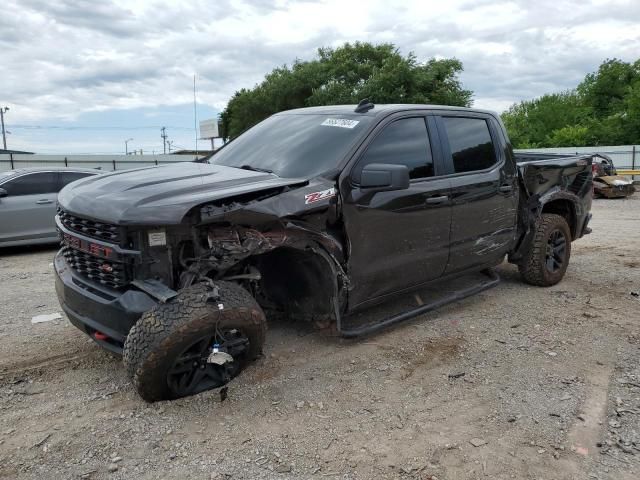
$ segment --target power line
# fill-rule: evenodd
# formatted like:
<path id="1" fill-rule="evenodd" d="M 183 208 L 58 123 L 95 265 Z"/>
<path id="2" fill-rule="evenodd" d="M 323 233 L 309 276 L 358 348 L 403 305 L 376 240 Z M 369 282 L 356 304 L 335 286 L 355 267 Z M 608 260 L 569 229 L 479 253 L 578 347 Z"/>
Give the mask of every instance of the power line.
<path id="1" fill-rule="evenodd" d="M 74 151 L 54 149 L 47 148 L 42 150 L 36 149 L 38 154 L 69 155 L 67 156 L 82 155 L 123 155 L 123 150 L 113 151 Z M 159 152 L 161 149 L 157 146 L 143 146 L 142 147 L 144 151 L 154 151 Z M 179 146 L 175 144 L 172 144 L 172 149 L 186 149 L 185 147 Z M 155 153 L 155 155 L 162 155 L 162 153 Z M 137 148 L 138 152 L 141 149 Z"/>
<path id="2" fill-rule="evenodd" d="M 11 127 L 15 129 L 37 130 L 41 129 L 70 130 L 133 130 L 156 129 L 163 128 L 160 126 L 129 126 L 131 127 L 123 126 L 64 126 L 42 125 L 34 125 L 18 124 Z M 177 130 L 183 130 L 192 131 L 192 127 L 166 126 L 166 128 Z"/>

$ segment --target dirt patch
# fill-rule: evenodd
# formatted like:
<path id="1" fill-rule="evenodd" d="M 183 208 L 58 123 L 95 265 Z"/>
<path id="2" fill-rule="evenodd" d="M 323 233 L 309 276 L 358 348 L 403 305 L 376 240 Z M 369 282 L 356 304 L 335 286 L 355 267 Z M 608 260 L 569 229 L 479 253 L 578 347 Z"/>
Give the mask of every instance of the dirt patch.
<path id="1" fill-rule="evenodd" d="M 46 359 L 36 358 L 25 360 L 21 360 L 13 364 L 3 365 L 0 369 L 0 381 L 6 378 L 11 378 L 27 374 L 32 378 L 39 376 L 54 374 L 57 370 L 69 368 L 69 364 L 78 363 L 78 361 L 90 354 L 81 354 L 70 352 L 67 354 L 54 355 Z"/>
<path id="2" fill-rule="evenodd" d="M 408 362 L 402 368 L 401 379 L 405 380 L 414 374 L 418 369 L 422 373 L 426 373 L 432 368 L 443 364 L 450 361 L 460 353 L 464 343 L 464 339 L 460 336 L 455 338 L 447 338 L 431 339 L 414 352 L 402 352 L 400 356 Z M 451 377 L 460 378 L 464 374 L 453 373 Z"/>
<path id="3" fill-rule="evenodd" d="M 569 432 L 568 438 L 572 451 L 579 455 L 595 457 L 599 455 L 599 450 L 597 444 L 601 438 L 602 426 L 606 419 L 607 396 L 610 376 L 613 374 L 612 369 L 602 366 L 591 369 L 587 381 L 586 398 L 579 408 L 579 412 L 573 426 Z"/>

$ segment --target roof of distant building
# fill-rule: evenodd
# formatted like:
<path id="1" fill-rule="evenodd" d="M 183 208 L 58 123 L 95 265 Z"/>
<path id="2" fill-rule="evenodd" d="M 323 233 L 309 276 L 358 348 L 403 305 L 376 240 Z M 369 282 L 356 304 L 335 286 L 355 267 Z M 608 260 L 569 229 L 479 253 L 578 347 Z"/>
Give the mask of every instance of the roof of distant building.
<path id="1" fill-rule="evenodd" d="M 34 152 L 21 151 L 8 149 L 0 149 L 0 154 L 34 154 Z"/>

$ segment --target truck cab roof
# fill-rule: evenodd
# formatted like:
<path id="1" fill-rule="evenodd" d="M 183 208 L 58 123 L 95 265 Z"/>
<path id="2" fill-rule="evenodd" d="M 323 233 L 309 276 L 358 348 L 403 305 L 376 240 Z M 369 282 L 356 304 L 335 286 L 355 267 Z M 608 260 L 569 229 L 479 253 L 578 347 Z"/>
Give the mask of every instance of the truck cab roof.
<path id="1" fill-rule="evenodd" d="M 373 117 L 406 111 L 419 110 L 441 110 L 488 114 L 494 116 L 498 116 L 494 111 L 465 107 L 425 104 L 375 104 L 374 107 L 365 112 L 360 113 L 356 112 L 357 105 L 339 105 L 327 106 L 309 107 L 289 110 L 281 112 L 275 115 L 292 115 L 315 114 L 342 115 L 361 115 Z"/>

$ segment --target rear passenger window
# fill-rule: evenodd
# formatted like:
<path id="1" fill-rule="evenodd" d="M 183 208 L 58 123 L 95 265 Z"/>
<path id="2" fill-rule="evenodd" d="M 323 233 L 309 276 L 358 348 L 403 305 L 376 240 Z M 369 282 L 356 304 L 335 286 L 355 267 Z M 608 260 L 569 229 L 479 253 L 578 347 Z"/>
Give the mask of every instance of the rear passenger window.
<path id="1" fill-rule="evenodd" d="M 62 172 L 60 173 L 61 177 L 61 186 L 63 187 L 72 182 L 90 175 L 89 173 L 77 172 Z"/>
<path id="2" fill-rule="evenodd" d="M 2 186 L 7 192 L 9 196 L 31 195 L 53 193 L 59 191 L 57 179 L 57 173 L 53 172 L 42 172 L 23 175 L 13 180 L 9 181 Z"/>
<path id="3" fill-rule="evenodd" d="M 421 178 L 434 176 L 433 160 L 425 120 L 422 116 L 397 120 L 385 127 L 381 134 L 376 137 L 367 149 L 358 167 L 358 174 L 365 165 L 376 163 L 404 165 L 408 167 L 411 179 Z"/>
<path id="4" fill-rule="evenodd" d="M 493 166 L 497 161 L 494 146 L 490 134 L 488 125 L 486 119 L 458 117 L 442 117 L 444 123 L 451 151 L 454 168 L 455 173 L 468 172 L 478 170 L 482 170 Z"/>

